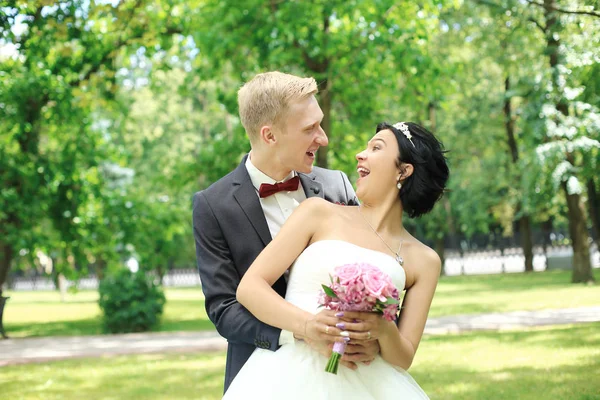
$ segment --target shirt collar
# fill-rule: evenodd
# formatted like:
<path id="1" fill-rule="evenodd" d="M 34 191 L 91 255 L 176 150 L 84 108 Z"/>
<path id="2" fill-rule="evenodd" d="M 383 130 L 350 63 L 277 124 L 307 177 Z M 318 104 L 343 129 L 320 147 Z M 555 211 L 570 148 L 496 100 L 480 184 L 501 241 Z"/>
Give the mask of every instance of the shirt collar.
<path id="1" fill-rule="evenodd" d="M 248 172 L 253 185 L 257 190 L 259 189 L 261 184 L 274 184 L 278 182 L 261 171 L 251 162 L 251 157 L 250 154 L 247 158 L 245 165 Z M 296 176 L 297 175 L 295 171 L 291 171 L 289 175 L 279 182 L 284 182 Z"/>

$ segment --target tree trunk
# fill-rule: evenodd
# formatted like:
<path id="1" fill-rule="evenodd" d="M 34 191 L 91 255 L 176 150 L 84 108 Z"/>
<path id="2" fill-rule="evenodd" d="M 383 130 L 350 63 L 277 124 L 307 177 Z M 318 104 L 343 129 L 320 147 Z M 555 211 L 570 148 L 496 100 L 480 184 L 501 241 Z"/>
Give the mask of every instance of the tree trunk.
<path id="1" fill-rule="evenodd" d="M 445 270 L 444 266 L 445 262 L 445 242 L 444 237 L 437 237 L 435 241 L 435 250 L 436 252 L 439 256 L 441 260 L 441 268 L 440 275 L 445 275 Z"/>
<path id="2" fill-rule="evenodd" d="M 155 267 L 155 271 L 157 275 L 160 287 L 161 286 L 163 286 L 164 282 L 164 277 L 166 272 L 164 266 L 160 265 L 158 265 Z"/>
<path id="3" fill-rule="evenodd" d="M 542 223 L 543 241 L 543 251 L 545 259 L 544 271 L 548 269 L 548 250 L 549 244 L 551 247 L 550 236 L 553 228 L 553 224 L 552 219 L 548 219 Z"/>
<path id="4" fill-rule="evenodd" d="M 600 251 L 600 215 L 599 211 L 600 205 L 600 199 L 598 196 L 594 180 L 592 179 L 588 179 L 587 183 L 588 201 L 588 205 L 590 217 L 592 221 L 593 231 L 595 236 L 596 244 L 598 251 Z"/>
<path id="5" fill-rule="evenodd" d="M 311 58 L 305 51 L 304 55 L 305 61 L 310 70 L 315 73 L 315 79 L 318 79 L 317 83 L 321 86 L 319 93 L 320 105 L 324 114 L 323 120 L 321 125 L 323 129 L 328 136 L 332 134 L 331 125 L 332 95 L 332 86 L 329 72 L 330 60 L 326 57 L 315 59 Z M 325 2 L 322 11 L 322 37 L 323 39 L 321 45 L 325 55 L 328 51 L 328 45 L 330 21 L 334 11 L 332 3 Z M 317 165 L 323 168 L 328 168 L 328 146 L 321 147 L 317 153 Z"/>
<path id="6" fill-rule="evenodd" d="M 8 297 L 3 297 L 3 287 L 6 281 L 8 274 L 14 255 L 14 250 L 10 245 L 6 244 L 2 244 L 0 248 L 3 251 L 0 255 L 0 334 L 4 340 L 8 338 L 8 337 L 3 326 L 3 314 L 4 310 Z"/>
<path id="7" fill-rule="evenodd" d="M 577 283 L 594 281 L 591 264 L 588 240 L 589 239 L 586 227 L 585 212 L 581 202 L 581 195 L 576 193 L 572 194 L 568 193 L 566 182 L 562 182 L 562 187 L 565 193 L 567 200 L 569 219 L 569 230 L 572 242 L 573 252 L 573 263 L 572 282 Z"/>
<path id="8" fill-rule="evenodd" d="M 10 297 L 4 297 L 0 295 L 0 334 L 3 339 L 8 339 L 8 337 L 3 326 L 3 314 L 6 303 L 9 298 Z"/>
<path id="9" fill-rule="evenodd" d="M 585 209 L 582 204 L 581 194 L 569 194 L 567 188 L 567 183 L 563 181 L 561 185 L 566 196 L 568 209 L 569 227 L 572 242 L 573 254 L 573 268 L 572 281 L 573 283 L 594 281 L 591 265 L 588 233 L 586 228 Z M 556 11 L 556 0 L 544 0 L 544 10 L 546 42 L 546 53 L 549 57 L 549 63 L 552 70 L 552 83 L 555 88 L 559 88 L 563 85 L 559 84 L 561 78 L 559 68 L 562 62 L 560 50 L 560 40 L 561 22 L 558 17 Z M 566 116 L 569 116 L 569 105 L 563 93 L 558 93 L 560 96 L 556 103 L 556 109 Z M 574 165 L 573 156 L 571 153 L 566 153 L 566 160 Z"/>
<path id="10" fill-rule="evenodd" d="M 329 138 L 331 133 L 331 115 L 332 101 L 330 87 L 330 80 L 327 78 L 322 81 L 322 87 L 319 92 L 319 102 L 324 115 L 321 126 Z M 326 168 L 328 167 L 327 155 L 328 153 L 328 146 L 324 147 L 320 147 L 317 153 L 317 164 L 319 167 Z"/>
<path id="11" fill-rule="evenodd" d="M 528 216 L 524 216 L 519 219 L 519 223 L 521 236 L 521 244 L 523 249 L 525 260 L 525 272 L 533 272 L 533 244 L 531 228 L 530 217 Z"/>
<path id="12" fill-rule="evenodd" d="M 3 287 L 6 281 L 8 274 L 14 255 L 14 250 L 9 244 L 3 243 L 0 248 L 2 252 L 1 251 L 0 258 L 0 297 L 2 297 Z"/>
<path id="13" fill-rule="evenodd" d="M 512 114 L 512 108 L 511 99 L 508 95 L 510 88 L 510 77 L 507 76 L 505 79 L 505 99 L 503 108 L 505 116 L 505 128 L 507 135 L 508 143 L 510 151 L 513 164 L 517 163 L 519 158 L 518 151 L 518 147 L 516 141 L 514 130 L 514 120 Z"/>
<path id="14" fill-rule="evenodd" d="M 445 275 L 445 270 L 444 266 L 445 262 L 445 239 L 446 233 L 445 235 L 436 237 L 435 244 L 436 251 L 440 257 L 442 266 L 441 271 L 441 275 Z M 436 122 L 436 107 L 434 102 L 430 101 L 428 104 L 428 112 L 429 128 L 432 133 L 435 134 L 437 129 Z M 451 220 L 450 211 L 450 205 L 447 198 L 445 198 L 445 208 L 448 213 L 447 220 Z M 447 223 L 446 225 L 446 229 L 450 229 L 451 224 Z"/>
<path id="15" fill-rule="evenodd" d="M 107 262 L 100 256 L 98 256 L 96 260 L 96 265 L 95 267 L 97 280 L 100 281 L 104 278 L 107 266 Z"/>
<path id="16" fill-rule="evenodd" d="M 456 225 L 452 216 L 452 208 L 451 203 L 448 196 L 446 194 L 442 199 L 442 203 L 446 212 L 446 222 L 448 230 L 448 234 L 450 246 L 450 249 L 461 250 L 460 244 L 458 240 L 458 235 L 456 229 Z"/>
<path id="17" fill-rule="evenodd" d="M 512 113 L 512 108 L 511 99 L 508 95 L 511 87 L 510 77 L 508 75 L 505 79 L 505 99 L 503 108 L 505 116 L 505 128 L 512 161 L 515 168 L 518 168 L 519 153 L 515 135 L 514 120 Z M 525 214 L 518 220 L 521 237 L 521 244 L 525 259 L 525 272 L 533 272 L 533 244 L 530 219 L 529 215 Z M 519 212 L 522 208 L 520 202 L 517 208 Z"/>

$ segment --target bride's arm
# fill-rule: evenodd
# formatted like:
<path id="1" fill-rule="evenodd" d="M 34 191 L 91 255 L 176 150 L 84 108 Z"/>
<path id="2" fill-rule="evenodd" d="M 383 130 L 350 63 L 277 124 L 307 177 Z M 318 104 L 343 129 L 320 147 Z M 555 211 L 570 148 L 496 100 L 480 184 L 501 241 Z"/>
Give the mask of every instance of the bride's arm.
<path id="1" fill-rule="evenodd" d="M 331 204 L 319 198 L 312 198 L 305 201 L 293 212 L 277 235 L 259 255 L 244 275 L 237 289 L 237 300 L 257 318 L 267 324 L 301 335 L 306 335 L 307 322 L 315 316 L 287 302 L 277 293 L 271 287 L 283 274 L 308 245 L 319 226 L 324 226 L 326 218 L 331 215 Z"/>
<path id="2" fill-rule="evenodd" d="M 379 339 L 381 350 L 381 356 L 387 361 L 404 369 L 408 369 L 412 363 L 424 331 L 427 318 L 441 270 L 441 261 L 438 255 L 428 247 L 420 259 L 420 264 L 415 282 L 406 292 L 401 308 L 398 327 L 394 326 L 383 332 Z"/>
<path id="3" fill-rule="evenodd" d="M 414 284 L 407 290 L 401 308 L 398 326 L 393 322 L 386 321 L 378 314 L 372 313 L 360 323 L 345 323 L 350 332 L 350 339 L 366 340 L 365 333 L 356 333 L 351 331 L 372 332 L 370 337 L 379 341 L 381 357 L 390 363 L 406 370 L 412 363 L 423 334 L 429 310 L 437 284 L 441 268 L 441 261 L 438 255 L 431 248 L 426 248 L 423 254 L 419 254 L 419 266 Z M 361 319 L 358 314 L 345 312 L 344 319 Z"/>

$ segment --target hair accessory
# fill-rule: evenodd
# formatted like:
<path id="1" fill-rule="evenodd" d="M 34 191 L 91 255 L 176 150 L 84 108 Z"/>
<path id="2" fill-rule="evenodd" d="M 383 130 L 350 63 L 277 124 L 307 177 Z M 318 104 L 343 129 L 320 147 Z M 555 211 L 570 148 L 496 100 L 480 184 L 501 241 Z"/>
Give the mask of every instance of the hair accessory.
<path id="1" fill-rule="evenodd" d="M 412 136 L 407 125 L 403 122 L 400 122 L 393 125 L 392 126 L 396 129 L 401 131 L 411 143 L 413 146 L 414 147 L 416 148 L 413 141 L 412 140 Z"/>

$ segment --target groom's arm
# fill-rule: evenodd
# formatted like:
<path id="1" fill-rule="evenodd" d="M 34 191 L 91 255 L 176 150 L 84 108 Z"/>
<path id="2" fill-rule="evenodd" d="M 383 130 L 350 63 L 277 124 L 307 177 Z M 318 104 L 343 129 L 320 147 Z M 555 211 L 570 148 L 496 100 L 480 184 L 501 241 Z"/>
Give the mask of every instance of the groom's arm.
<path id="1" fill-rule="evenodd" d="M 203 192 L 195 193 L 193 208 L 193 227 L 196 246 L 197 261 L 202 287 L 205 297 L 205 305 L 207 313 L 219 333 L 229 341 L 233 343 L 245 343 L 272 350 L 277 350 L 281 330 L 263 323 L 257 319 L 236 300 L 236 291 L 241 279 L 232 259 L 230 250 L 221 228 L 211 207 Z"/>

